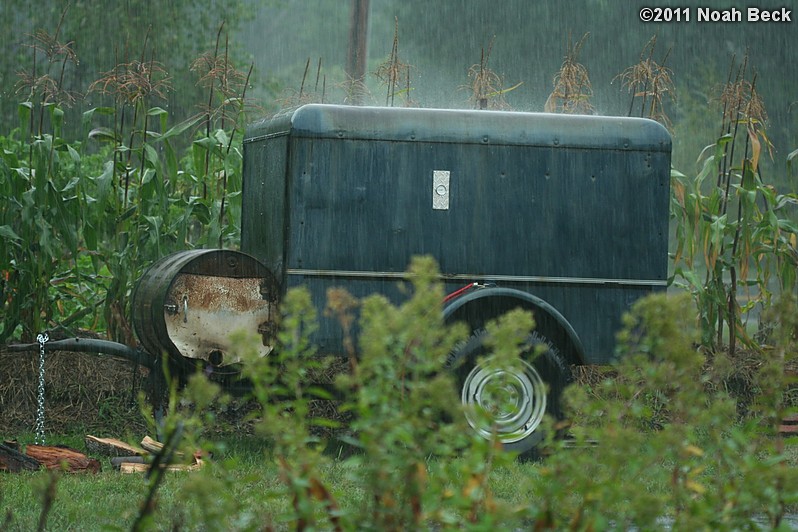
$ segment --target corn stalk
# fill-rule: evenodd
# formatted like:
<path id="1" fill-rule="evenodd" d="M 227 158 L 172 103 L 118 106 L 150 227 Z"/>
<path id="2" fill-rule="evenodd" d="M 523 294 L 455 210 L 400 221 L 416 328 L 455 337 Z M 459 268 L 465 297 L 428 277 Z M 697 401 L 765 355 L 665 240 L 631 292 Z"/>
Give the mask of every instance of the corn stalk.
<path id="1" fill-rule="evenodd" d="M 724 107 L 722 134 L 715 144 L 705 147 L 699 160 L 703 162 L 703 168 L 694 179 L 674 171 L 672 175 L 673 189 L 672 214 L 677 220 L 677 248 L 674 259 L 677 282 L 692 292 L 699 308 L 702 326 L 702 341 L 706 346 L 719 347 L 723 341 L 725 327 L 728 331 L 729 351 L 734 355 L 738 340 L 749 347 L 755 347 L 745 328 L 743 317 L 757 307 L 768 308 L 772 301 L 771 277 L 775 272 L 779 293 L 794 293 L 798 254 L 796 247 L 798 227 L 790 218 L 790 209 L 798 204 L 796 194 L 780 194 L 763 179 L 760 162 L 763 148 L 768 149 L 770 145 L 763 125 L 766 117 L 754 82 L 745 81 L 745 61 L 735 79 L 726 86 L 721 99 Z"/>

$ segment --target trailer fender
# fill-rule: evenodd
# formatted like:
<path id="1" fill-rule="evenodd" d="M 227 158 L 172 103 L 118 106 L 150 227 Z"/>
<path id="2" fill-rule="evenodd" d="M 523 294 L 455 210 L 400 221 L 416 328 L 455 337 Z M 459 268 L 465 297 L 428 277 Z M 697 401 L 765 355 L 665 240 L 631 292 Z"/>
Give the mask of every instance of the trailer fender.
<path id="1" fill-rule="evenodd" d="M 574 365 L 582 365 L 586 359 L 583 345 L 575 330 L 563 315 L 554 307 L 544 300 L 527 292 L 505 287 L 484 287 L 467 293 L 450 301 L 443 309 L 445 323 L 466 322 L 474 332 L 483 328 L 489 320 L 494 319 L 511 310 L 519 307 L 532 312 L 536 323 L 536 330 L 554 343 L 567 364 Z"/>

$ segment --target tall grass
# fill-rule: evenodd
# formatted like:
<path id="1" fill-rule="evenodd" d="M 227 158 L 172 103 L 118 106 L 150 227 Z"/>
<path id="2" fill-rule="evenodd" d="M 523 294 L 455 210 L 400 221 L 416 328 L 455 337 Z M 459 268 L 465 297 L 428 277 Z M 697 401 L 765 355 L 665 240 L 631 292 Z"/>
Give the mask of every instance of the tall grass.
<path id="1" fill-rule="evenodd" d="M 504 95 L 520 86 L 524 82 L 520 82 L 510 88 L 503 88 L 503 78 L 490 67 L 490 57 L 495 37 L 489 43 L 487 51 L 482 47 L 479 63 L 474 64 L 468 69 L 467 73 L 470 83 L 465 87 L 468 91 L 470 100 L 476 109 L 508 109 L 509 107 Z"/>
<path id="2" fill-rule="evenodd" d="M 399 58 L 399 37 L 398 18 L 396 18 L 393 42 L 389 58 L 378 66 L 374 74 L 387 89 L 385 105 L 393 107 L 397 94 L 404 97 L 406 107 L 411 107 L 415 106 L 410 96 L 411 87 L 410 82 L 410 75 L 411 65 L 402 62 Z M 406 85 L 404 89 L 399 89 L 404 79 Z"/>
<path id="3" fill-rule="evenodd" d="M 639 62 L 623 71 L 616 79 L 620 78 L 623 85 L 631 95 L 629 111 L 629 116 L 633 116 L 636 103 L 639 103 L 639 116 L 653 119 L 658 121 L 670 129 L 671 122 L 665 110 L 664 102 L 666 95 L 672 102 L 675 98 L 675 89 L 672 79 L 672 72 L 666 65 L 670 49 L 665 54 L 660 64 L 654 58 L 657 37 L 654 35 L 644 47 L 641 53 Z"/>

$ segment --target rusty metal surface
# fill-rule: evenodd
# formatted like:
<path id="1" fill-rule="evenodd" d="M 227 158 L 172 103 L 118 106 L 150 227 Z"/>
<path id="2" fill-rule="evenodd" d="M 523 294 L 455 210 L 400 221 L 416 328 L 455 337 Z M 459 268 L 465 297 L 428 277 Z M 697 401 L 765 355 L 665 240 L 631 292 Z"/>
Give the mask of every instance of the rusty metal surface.
<path id="1" fill-rule="evenodd" d="M 205 360 L 218 367 L 240 362 L 241 358 L 232 351 L 231 334 L 242 331 L 250 335 L 272 329 L 266 325 L 272 323 L 277 315 L 275 302 L 263 298 L 261 278 L 238 278 L 179 273 L 175 277 L 166 295 L 163 313 L 169 339 L 184 357 Z M 262 357 L 267 355 L 273 350 L 266 337 L 258 346 L 258 352 Z"/>
<path id="2" fill-rule="evenodd" d="M 230 352 L 231 344 L 229 338 L 232 332 L 243 329 L 250 335 L 260 335 L 262 343 L 260 354 L 267 354 L 276 327 L 274 321 L 280 289 L 271 271 L 251 256 L 237 251 L 200 249 L 178 252 L 164 257 L 152 265 L 141 277 L 134 292 L 132 310 L 133 324 L 138 338 L 145 350 L 152 355 L 164 355 L 168 357 L 173 370 L 192 371 L 193 365 L 183 363 L 193 361 L 206 361 L 215 366 L 230 365 L 240 360 Z"/>

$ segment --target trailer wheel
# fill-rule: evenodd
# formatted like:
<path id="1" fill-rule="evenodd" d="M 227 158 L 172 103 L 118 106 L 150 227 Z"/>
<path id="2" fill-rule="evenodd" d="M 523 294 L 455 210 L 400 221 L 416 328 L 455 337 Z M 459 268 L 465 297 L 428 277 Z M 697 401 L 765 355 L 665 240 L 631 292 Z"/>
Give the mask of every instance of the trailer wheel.
<path id="1" fill-rule="evenodd" d="M 485 347 L 486 332 L 482 330 L 474 333 L 454 355 L 451 365 L 454 371 L 467 422 L 476 433 L 486 439 L 492 437 L 494 430 L 505 449 L 524 455 L 531 455 L 544 436 L 540 426 L 546 414 L 562 419 L 561 397 L 562 391 L 569 381 L 569 373 L 556 347 L 537 331 L 529 337 L 528 348 L 518 362 L 508 367 L 498 366 Z M 540 355 L 532 356 L 541 347 Z"/>

